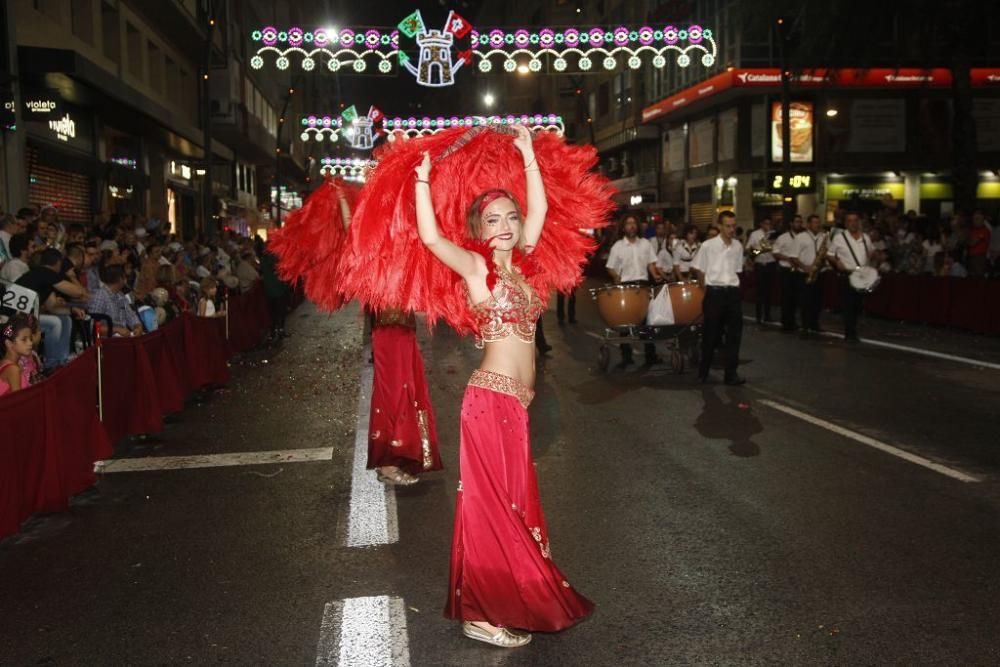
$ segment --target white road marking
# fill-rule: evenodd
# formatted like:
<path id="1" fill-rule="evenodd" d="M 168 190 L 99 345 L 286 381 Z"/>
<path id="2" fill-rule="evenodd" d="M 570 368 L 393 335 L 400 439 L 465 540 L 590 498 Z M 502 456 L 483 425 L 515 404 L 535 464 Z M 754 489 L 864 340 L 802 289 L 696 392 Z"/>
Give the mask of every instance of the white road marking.
<path id="1" fill-rule="evenodd" d="M 915 454 L 903 450 L 893 446 L 796 409 L 768 399 L 761 399 L 759 403 L 834 433 L 915 464 L 963 482 L 982 482 L 981 478 L 947 467 Z"/>
<path id="2" fill-rule="evenodd" d="M 398 541 L 398 524 L 395 492 L 388 486 L 378 482 L 374 471 L 366 470 L 368 450 L 368 430 L 374 369 L 365 362 L 361 372 L 355 445 L 353 462 L 349 517 L 349 526 L 346 539 L 346 547 L 363 547 L 394 543 Z M 366 346 L 361 356 L 366 361 L 370 356 L 370 347 Z"/>
<path id="3" fill-rule="evenodd" d="M 862 338 L 861 343 L 920 355 L 929 357 L 942 359 L 979 367 L 1000 370 L 1000 363 L 996 363 L 955 355 L 909 346 L 902 345 L 874 339 Z M 828 331 L 820 331 L 819 335 L 830 338 L 842 338 L 841 334 Z M 756 322 L 754 317 L 744 316 L 744 320 L 748 322 Z M 765 326 L 776 327 L 780 324 L 768 322 Z"/>
<path id="4" fill-rule="evenodd" d="M 333 453 L 333 447 L 317 448 L 201 455 L 153 457 L 113 459 L 94 462 L 95 473 L 116 473 L 148 471 L 237 466 L 331 461 Z"/>
<path id="5" fill-rule="evenodd" d="M 351 598 L 326 604 L 320 629 L 316 663 L 317 667 L 409 667 L 410 663 L 404 599 L 397 597 L 380 596 Z"/>

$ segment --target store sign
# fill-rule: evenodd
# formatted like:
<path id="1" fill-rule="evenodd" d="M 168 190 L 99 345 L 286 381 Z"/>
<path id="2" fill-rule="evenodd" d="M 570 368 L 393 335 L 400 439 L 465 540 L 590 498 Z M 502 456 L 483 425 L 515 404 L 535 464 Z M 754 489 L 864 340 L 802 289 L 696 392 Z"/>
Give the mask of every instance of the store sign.
<path id="1" fill-rule="evenodd" d="M 790 121 L 790 161 L 798 163 L 809 162 L 813 161 L 813 104 L 809 102 L 791 102 L 789 111 Z M 773 102 L 772 106 L 771 121 L 771 155 L 773 161 L 778 162 L 783 161 L 782 142 L 782 106 L 780 102 Z"/>
<path id="2" fill-rule="evenodd" d="M 57 117 L 60 113 L 62 109 L 60 103 L 55 98 L 38 96 L 29 96 L 24 101 L 25 116 L 27 120 L 43 120 Z"/>
<path id="3" fill-rule="evenodd" d="M 185 180 L 190 180 L 192 175 L 191 167 L 188 165 L 171 161 L 170 166 L 170 174 L 175 177 L 178 177 Z"/>
<path id="4" fill-rule="evenodd" d="M 68 141 L 76 138 L 76 123 L 67 112 L 61 119 L 55 120 L 49 120 L 48 125 L 49 129 L 54 132 L 57 138 L 62 141 Z"/>
<path id="5" fill-rule="evenodd" d="M 863 184 L 857 183 L 842 183 L 828 183 L 826 190 L 826 197 L 828 201 L 857 199 L 868 200 L 883 200 L 888 197 L 898 200 L 904 199 L 904 184 L 900 182 L 890 182 Z"/>
<path id="6" fill-rule="evenodd" d="M 795 191 L 801 191 L 812 190 L 814 183 L 814 179 L 812 174 L 795 173 L 791 175 L 788 182 L 789 189 Z M 783 187 L 784 181 L 783 174 L 778 173 L 771 178 L 769 185 L 769 191 L 774 192 L 783 192 Z"/>
<path id="7" fill-rule="evenodd" d="M 114 164 L 133 170 L 137 169 L 137 161 L 131 158 L 121 157 L 112 157 L 109 161 Z"/>

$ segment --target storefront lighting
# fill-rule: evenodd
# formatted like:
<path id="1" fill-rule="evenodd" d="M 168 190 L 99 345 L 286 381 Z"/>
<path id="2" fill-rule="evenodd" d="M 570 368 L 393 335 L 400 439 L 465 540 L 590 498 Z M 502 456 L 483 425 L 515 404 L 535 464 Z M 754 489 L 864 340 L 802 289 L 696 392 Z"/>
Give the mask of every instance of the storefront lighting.
<path id="1" fill-rule="evenodd" d="M 206 170 L 202 168 L 200 168 L 195 170 L 195 174 L 198 176 L 203 176 L 206 174 Z"/>
<path id="2" fill-rule="evenodd" d="M 528 66 L 522 63 L 523 64 L 518 65 L 517 68 L 517 72 L 522 75 L 524 75 L 528 74 L 530 70 L 529 70 Z"/>
<path id="3" fill-rule="evenodd" d="M 725 183 L 725 180 L 721 177 L 720 177 L 716 179 L 715 183 L 717 187 L 717 188 L 721 189 Z"/>
<path id="4" fill-rule="evenodd" d="M 737 184 L 738 180 L 735 176 L 731 176 L 726 179 L 726 185 L 731 189 L 735 188 Z"/>
<path id="5" fill-rule="evenodd" d="M 830 108 L 826 110 L 826 116 L 832 118 L 837 116 L 839 112 L 836 108 Z"/>

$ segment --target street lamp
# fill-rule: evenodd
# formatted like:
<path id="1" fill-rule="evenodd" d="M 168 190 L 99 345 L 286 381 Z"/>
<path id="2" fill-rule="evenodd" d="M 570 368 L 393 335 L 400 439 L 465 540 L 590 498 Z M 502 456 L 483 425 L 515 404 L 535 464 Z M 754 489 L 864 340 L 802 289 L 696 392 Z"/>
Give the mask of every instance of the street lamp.
<path id="1" fill-rule="evenodd" d="M 529 67 L 525 64 L 521 63 L 523 64 L 518 65 L 517 68 L 517 72 L 522 75 L 525 75 L 529 73 Z"/>
<path id="2" fill-rule="evenodd" d="M 837 116 L 839 112 L 836 108 L 830 108 L 826 110 L 826 116 L 832 118 Z"/>
<path id="3" fill-rule="evenodd" d="M 492 107 L 495 101 L 495 96 L 491 93 L 487 92 L 483 98 L 483 103 L 488 107 Z"/>

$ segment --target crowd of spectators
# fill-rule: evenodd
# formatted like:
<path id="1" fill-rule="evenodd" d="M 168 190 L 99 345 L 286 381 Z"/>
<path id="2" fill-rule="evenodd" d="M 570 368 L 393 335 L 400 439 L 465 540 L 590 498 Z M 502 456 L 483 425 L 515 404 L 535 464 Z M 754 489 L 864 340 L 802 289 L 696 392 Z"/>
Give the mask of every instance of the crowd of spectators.
<path id="1" fill-rule="evenodd" d="M 213 239 L 182 240 L 158 219 L 134 215 L 113 215 L 89 225 L 63 223 L 56 207 L 24 207 L 12 215 L 0 213 L 0 292 L 4 297 L 0 315 L 0 331 L 5 355 L 0 363 L 0 394 L 18 389 L 71 361 L 91 341 L 97 324 L 103 324 L 106 336 L 141 336 L 186 312 L 205 317 L 224 317 L 229 296 L 249 289 L 261 276 L 261 261 L 266 251 L 261 237 L 245 238 L 228 231 Z M 15 304 L 14 295 L 37 295 L 37 314 Z M 277 323 L 271 336 L 283 336 L 283 317 L 271 310 Z M 28 366 L 28 372 L 14 379 L 12 365 Z M 265 262 L 265 270 L 273 271 L 273 262 Z M 9 374 L 14 386 L 4 381 Z"/>

